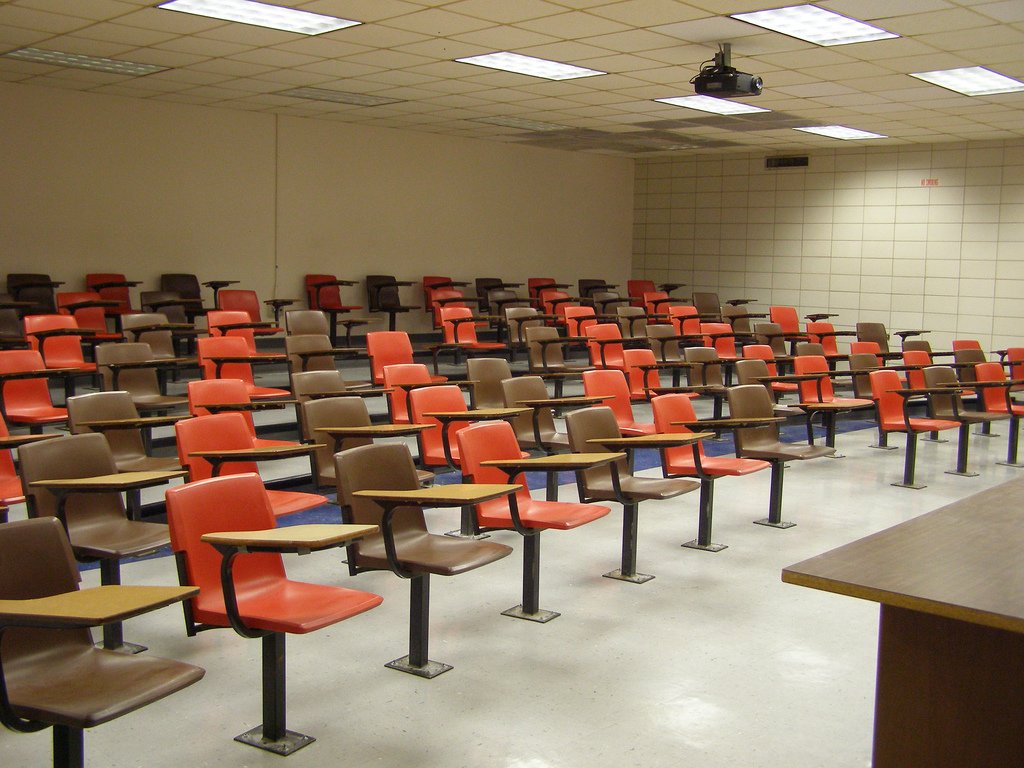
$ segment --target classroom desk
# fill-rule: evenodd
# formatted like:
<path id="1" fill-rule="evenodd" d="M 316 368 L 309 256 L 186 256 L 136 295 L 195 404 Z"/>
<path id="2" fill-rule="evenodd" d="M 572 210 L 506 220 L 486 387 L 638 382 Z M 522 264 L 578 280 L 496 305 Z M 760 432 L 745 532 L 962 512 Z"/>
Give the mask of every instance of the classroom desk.
<path id="1" fill-rule="evenodd" d="M 993 766 L 1024 766 L 1024 648 L 1024 572 L 1020 567 L 1020 553 L 1024 538 L 1024 480 L 1010 481 L 894 527 L 784 569 L 781 576 L 784 582 L 879 602 L 880 611 L 873 768 Z"/>

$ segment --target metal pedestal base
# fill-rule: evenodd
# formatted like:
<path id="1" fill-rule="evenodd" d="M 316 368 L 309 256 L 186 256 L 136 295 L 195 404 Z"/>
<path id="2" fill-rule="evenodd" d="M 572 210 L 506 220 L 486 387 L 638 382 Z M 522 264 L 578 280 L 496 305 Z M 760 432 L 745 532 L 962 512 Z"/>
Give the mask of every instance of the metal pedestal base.
<path id="1" fill-rule="evenodd" d="M 283 737 L 277 740 L 269 740 L 264 738 L 262 724 L 234 738 L 235 741 L 283 756 L 287 756 L 314 742 L 316 738 L 289 730 L 285 731 Z"/>
<path id="2" fill-rule="evenodd" d="M 417 666 L 410 663 L 410 656 L 407 655 L 387 663 L 385 667 L 393 669 L 429 679 L 433 678 L 454 668 L 451 665 L 429 660 L 422 666 Z"/>
<path id="3" fill-rule="evenodd" d="M 979 473 L 975 472 L 965 471 L 950 470 L 946 470 L 945 473 L 946 474 L 954 475 L 964 477 L 977 477 Z"/>
<path id="4" fill-rule="evenodd" d="M 700 544 L 696 539 L 682 544 L 681 546 L 687 548 L 711 552 L 718 552 L 727 548 L 727 545 L 713 543 L 705 544 Z"/>
<path id="5" fill-rule="evenodd" d="M 899 482 L 900 483 L 890 483 L 891 486 L 917 490 L 927 487 L 926 485 L 916 484 L 911 484 Z"/>
<path id="6" fill-rule="evenodd" d="M 898 446 L 893 446 L 878 444 L 872 444 L 867 447 L 880 450 L 885 450 L 889 451 L 898 450 Z"/>
<path id="7" fill-rule="evenodd" d="M 96 644 L 96 647 L 116 653 L 128 655 L 133 655 L 147 651 L 148 647 L 143 645 L 132 643 L 122 641 L 120 644 L 108 647 L 105 642 Z"/>
<path id="8" fill-rule="evenodd" d="M 561 615 L 560 613 L 547 610 L 538 610 L 532 613 L 526 612 L 521 604 L 502 612 L 502 615 L 525 620 L 541 623 L 546 623 Z"/>
<path id="9" fill-rule="evenodd" d="M 644 583 L 655 578 L 653 575 L 640 573 L 624 574 L 621 570 L 617 569 L 616 570 L 603 574 L 604 577 L 634 583 Z"/>
<path id="10" fill-rule="evenodd" d="M 773 522 L 768 518 L 753 521 L 754 524 L 759 525 L 781 529 L 787 529 L 795 526 L 796 524 L 792 522 L 782 521 Z"/>
<path id="11" fill-rule="evenodd" d="M 1016 468 L 1024 468 L 1024 463 L 1004 461 L 1000 461 L 998 462 L 994 462 L 998 465 Z"/>
<path id="12" fill-rule="evenodd" d="M 921 438 L 925 441 L 935 443 L 946 443 L 950 442 L 947 439 L 931 437 Z"/>

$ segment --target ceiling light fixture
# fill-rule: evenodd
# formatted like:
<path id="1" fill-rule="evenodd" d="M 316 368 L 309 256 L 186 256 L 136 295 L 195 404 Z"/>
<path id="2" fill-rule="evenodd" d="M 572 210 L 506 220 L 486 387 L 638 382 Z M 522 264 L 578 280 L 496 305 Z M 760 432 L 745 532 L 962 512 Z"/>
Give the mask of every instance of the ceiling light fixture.
<path id="1" fill-rule="evenodd" d="M 981 66 L 916 73 L 910 73 L 912 77 L 970 96 L 977 96 L 1024 91 L 1024 83 L 982 67 Z"/>
<path id="2" fill-rule="evenodd" d="M 725 115 L 732 115 L 770 112 L 770 110 L 735 101 L 700 95 L 695 96 L 675 97 L 656 99 L 654 101 L 680 107 Z"/>
<path id="3" fill-rule="evenodd" d="M 456 59 L 456 62 L 464 63 L 552 80 L 564 80 L 608 74 L 604 72 L 504 51 Z"/>
<path id="4" fill-rule="evenodd" d="M 824 46 L 831 46 L 896 38 L 900 36 L 880 28 L 810 5 L 798 5 L 775 9 L 746 13 L 731 14 L 732 18 L 813 43 Z"/>
<path id="5" fill-rule="evenodd" d="M 324 101 L 361 106 L 377 106 L 402 102 L 404 100 L 358 93 L 354 93 L 314 87 L 299 87 L 277 92 L 277 95 L 313 100 Z"/>
<path id="6" fill-rule="evenodd" d="M 818 126 L 793 128 L 796 130 L 842 140 L 849 140 L 870 139 L 887 138 L 887 136 L 875 133 L 847 127 L 838 125 L 833 125 L 829 126 Z"/>
<path id="7" fill-rule="evenodd" d="M 4 53 L 5 57 L 14 59 L 58 66 L 84 69 L 128 76 L 142 76 L 169 69 L 162 66 L 56 51 L 27 47 Z"/>
<path id="8" fill-rule="evenodd" d="M 212 18 L 308 35 L 316 35 L 361 24 L 360 22 L 248 0 L 173 0 L 159 4 L 159 8 Z"/>
<path id="9" fill-rule="evenodd" d="M 473 122 L 477 122 L 535 132 L 544 132 L 568 130 L 567 126 L 509 116 L 497 116 L 491 117 L 474 119 Z"/>

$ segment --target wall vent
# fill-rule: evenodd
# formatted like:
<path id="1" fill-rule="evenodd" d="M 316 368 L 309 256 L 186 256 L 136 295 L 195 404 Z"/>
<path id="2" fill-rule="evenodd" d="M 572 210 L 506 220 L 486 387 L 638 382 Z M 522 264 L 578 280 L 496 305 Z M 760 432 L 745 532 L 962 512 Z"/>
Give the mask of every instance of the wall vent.
<path id="1" fill-rule="evenodd" d="M 772 157 L 766 158 L 765 167 L 769 169 L 801 167 L 807 167 L 809 164 L 809 156 L 789 156 L 787 157 Z"/>

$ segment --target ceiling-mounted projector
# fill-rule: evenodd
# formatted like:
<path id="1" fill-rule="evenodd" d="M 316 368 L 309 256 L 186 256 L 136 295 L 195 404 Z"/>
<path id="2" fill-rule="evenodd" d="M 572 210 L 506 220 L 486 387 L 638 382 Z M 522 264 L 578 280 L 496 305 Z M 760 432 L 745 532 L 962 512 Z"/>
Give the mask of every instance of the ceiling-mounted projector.
<path id="1" fill-rule="evenodd" d="M 740 72 L 731 66 L 731 44 L 725 43 L 720 46 L 720 51 L 716 53 L 713 60 L 702 65 L 701 71 L 690 80 L 697 94 L 723 98 L 761 95 L 763 87 L 762 77 Z"/>

